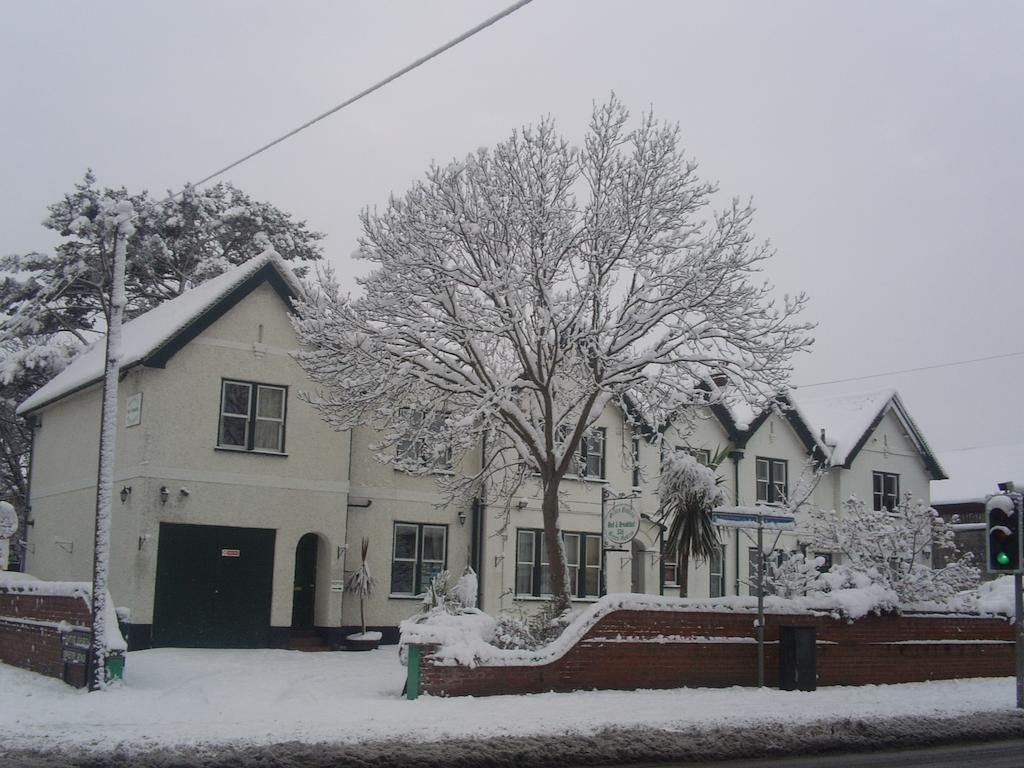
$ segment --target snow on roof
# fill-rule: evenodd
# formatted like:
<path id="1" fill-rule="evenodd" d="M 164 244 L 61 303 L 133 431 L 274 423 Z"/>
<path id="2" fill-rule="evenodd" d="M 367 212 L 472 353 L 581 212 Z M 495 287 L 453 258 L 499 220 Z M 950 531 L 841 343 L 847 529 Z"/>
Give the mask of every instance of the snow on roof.
<path id="1" fill-rule="evenodd" d="M 930 488 L 932 503 L 952 502 L 984 501 L 987 495 L 998 492 L 997 483 L 1014 480 L 1018 489 L 1024 488 L 1024 443 L 1006 445 L 973 447 L 942 452 L 939 459 L 950 477 L 946 480 L 932 481 Z"/>
<path id="2" fill-rule="evenodd" d="M 885 389 L 876 391 L 836 396 L 809 396 L 799 392 L 791 393 L 789 397 L 791 403 L 811 431 L 815 440 L 831 458 L 832 466 L 846 464 L 851 453 L 882 411 L 898 395 L 894 389 Z M 821 432 L 825 429 L 825 443 L 821 439 Z"/>
<path id="3" fill-rule="evenodd" d="M 251 259 L 165 302 L 123 325 L 121 367 L 122 371 L 141 362 L 200 318 L 233 290 L 265 266 L 272 265 L 297 296 L 301 291 L 300 284 L 283 259 L 271 248 Z M 23 402 L 16 411 L 20 414 L 27 413 L 101 379 L 104 371 L 105 357 L 105 338 L 100 338 L 74 359 L 66 369 Z"/>

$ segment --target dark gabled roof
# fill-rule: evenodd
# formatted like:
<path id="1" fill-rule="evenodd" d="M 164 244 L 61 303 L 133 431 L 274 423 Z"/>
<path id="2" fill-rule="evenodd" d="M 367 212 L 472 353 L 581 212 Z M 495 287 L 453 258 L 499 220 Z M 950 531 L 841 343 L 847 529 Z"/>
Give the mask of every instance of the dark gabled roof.
<path id="1" fill-rule="evenodd" d="M 263 283 L 269 283 L 287 305 L 301 293 L 301 285 L 282 259 L 271 249 L 260 255 L 217 276 L 171 300 L 164 302 L 148 312 L 123 325 L 121 341 L 121 372 L 139 365 L 163 368 L 171 357 Z M 102 381 L 105 362 L 105 339 L 100 339 L 74 359 L 64 371 L 23 402 L 18 409 L 18 414 L 27 415 L 71 394 Z"/>
<path id="2" fill-rule="evenodd" d="M 788 399 L 793 413 L 809 432 L 808 437 L 830 456 L 832 465 L 849 468 L 885 416 L 892 411 L 906 429 L 906 434 L 916 448 L 933 480 L 945 479 L 946 475 L 916 424 L 909 414 L 896 390 L 888 389 L 871 392 L 821 398 L 789 395 Z M 824 439 L 818 436 L 824 430 Z"/>

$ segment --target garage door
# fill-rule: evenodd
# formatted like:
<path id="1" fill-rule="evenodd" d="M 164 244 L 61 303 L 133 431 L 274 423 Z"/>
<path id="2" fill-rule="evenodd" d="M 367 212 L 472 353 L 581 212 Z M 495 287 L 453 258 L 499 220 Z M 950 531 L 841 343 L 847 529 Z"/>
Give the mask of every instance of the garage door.
<path id="1" fill-rule="evenodd" d="M 160 527 L 153 621 L 153 644 L 157 646 L 246 648 L 268 646 L 273 578 L 275 530 L 266 529 L 161 523 Z"/>

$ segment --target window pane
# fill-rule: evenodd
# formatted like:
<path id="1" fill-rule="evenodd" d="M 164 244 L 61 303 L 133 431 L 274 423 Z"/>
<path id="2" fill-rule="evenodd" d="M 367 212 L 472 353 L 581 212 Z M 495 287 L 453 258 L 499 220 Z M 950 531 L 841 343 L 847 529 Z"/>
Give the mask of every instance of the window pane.
<path id="1" fill-rule="evenodd" d="M 586 536 L 586 564 L 589 566 L 600 566 L 601 554 L 601 540 L 599 536 Z"/>
<path id="2" fill-rule="evenodd" d="M 420 592 L 426 591 L 433 577 L 443 571 L 443 563 L 437 562 L 424 562 L 422 566 L 422 572 L 420 588 Z"/>
<path id="3" fill-rule="evenodd" d="M 413 594 L 413 580 L 415 565 L 413 562 L 405 561 L 394 561 L 392 564 L 391 581 L 391 593 L 398 594 Z"/>
<path id="4" fill-rule="evenodd" d="M 600 572 L 599 568 L 588 567 L 586 570 L 586 577 L 585 592 L 586 596 L 597 596 L 599 593 L 599 580 Z"/>
<path id="5" fill-rule="evenodd" d="M 898 496 L 898 476 L 893 474 L 885 475 L 885 491 L 887 495 L 893 497 Z"/>
<path id="6" fill-rule="evenodd" d="M 282 422 L 257 420 L 255 425 L 254 440 L 254 448 L 258 450 L 282 451 L 282 440 L 283 426 Z"/>
<path id="7" fill-rule="evenodd" d="M 280 419 L 283 418 L 284 410 L 284 390 L 279 388 L 262 386 L 258 387 L 257 408 L 257 417 Z"/>
<path id="8" fill-rule="evenodd" d="M 540 574 L 540 583 L 539 594 L 544 595 L 551 594 L 551 588 L 549 566 L 545 563 L 541 565 Z"/>
<path id="9" fill-rule="evenodd" d="M 249 415 L 249 407 L 250 385 L 246 384 L 231 382 L 225 382 L 223 393 L 223 413 L 247 416 Z"/>
<path id="10" fill-rule="evenodd" d="M 221 419 L 221 426 L 219 438 L 219 445 L 246 447 L 246 434 L 248 421 L 246 418 L 224 415 Z"/>
<path id="11" fill-rule="evenodd" d="M 397 524 L 395 528 L 394 557 L 409 560 L 416 560 L 416 555 L 417 526 L 412 525 Z"/>
<path id="12" fill-rule="evenodd" d="M 517 594 L 524 594 L 528 595 L 533 593 L 533 567 L 532 563 L 528 564 L 517 564 L 516 577 L 516 590 Z"/>
<path id="13" fill-rule="evenodd" d="M 517 536 L 517 543 L 518 549 L 517 562 L 522 563 L 528 563 L 532 564 L 534 561 L 534 549 L 535 533 L 532 531 L 519 530 Z"/>
<path id="14" fill-rule="evenodd" d="M 882 473 L 876 471 L 873 475 L 873 492 L 876 494 L 881 494 L 883 491 L 883 482 Z"/>
<path id="15" fill-rule="evenodd" d="M 768 462 L 763 459 L 756 459 L 756 478 L 758 482 L 768 482 Z"/>
<path id="16" fill-rule="evenodd" d="M 445 548 L 445 528 L 437 526 L 423 526 L 423 552 L 422 556 L 424 561 L 435 561 L 443 564 Z"/>
<path id="17" fill-rule="evenodd" d="M 567 564 L 571 566 L 579 566 L 579 534 L 563 534 L 564 542 L 564 546 Z"/>

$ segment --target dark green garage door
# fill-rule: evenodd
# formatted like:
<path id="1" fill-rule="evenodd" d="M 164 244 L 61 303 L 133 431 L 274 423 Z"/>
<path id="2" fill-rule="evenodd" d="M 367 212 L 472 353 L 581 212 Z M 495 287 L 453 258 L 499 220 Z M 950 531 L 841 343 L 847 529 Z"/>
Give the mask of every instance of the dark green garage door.
<path id="1" fill-rule="evenodd" d="M 157 646 L 242 648 L 268 646 L 273 578 L 275 530 L 266 529 L 161 523 L 160 527 L 153 621 L 153 644 Z"/>

